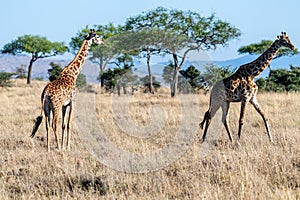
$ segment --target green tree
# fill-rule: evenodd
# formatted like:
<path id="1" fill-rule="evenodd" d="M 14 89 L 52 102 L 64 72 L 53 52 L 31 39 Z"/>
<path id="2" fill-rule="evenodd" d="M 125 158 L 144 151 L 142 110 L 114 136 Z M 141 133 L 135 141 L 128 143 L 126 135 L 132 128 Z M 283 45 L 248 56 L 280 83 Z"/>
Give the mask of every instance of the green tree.
<path id="1" fill-rule="evenodd" d="M 205 70 L 201 75 L 202 85 L 204 85 L 208 88 L 211 88 L 217 81 L 225 78 L 228 77 L 233 74 L 236 70 L 234 67 L 232 70 L 231 66 L 219 67 L 213 64 L 209 64 L 205 66 Z"/>
<path id="2" fill-rule="evenodd" d="M 111 64 L 114 64 L 118 67 L 111 69 L 109 69 L 104 72 L 103 72 L 102 76 L 105 88 L 109 91 L 112 92 L 116 89 L 119 96 L 121 95 L 121 88 L 123 88 L 123 90 L 124 94 L 128 94 L 126 89 L 128 85 L 129 86 L 134 87 L 137 77 L 137 76 L 133 74 L 132 67 L 134 66 L 133 61 L 133 57 L 126 53 L 116 58 L 114 62 L 111 62 Z M 100 77 L 97 78 L 100 79 Z"/>
<path id="3" fill-rule="evenodd" d="M 106 90 L 107 90 L 111 92 L 115 91 L 116 88 L 117 90 L 118 96 L 122 95 L 121 94 L 121 86 L 123 86 L 123 90 L 124 88 L 126 83 L 125 83 L 122 81 L 122 77 L 129 71 L 122 68 L 116 68 L 112 69 L 109 69 L 105 71 L 102 75 L 103 81 L 104 79 L 104 83 Z M 125 91 L 124 89 L 124 93 L 126 93 L 126 90 Z"/>
<path id="4" fill-rule="evenodd" d="M 116 57 L 119 53 L 117 50 L 118 48 L 113 40 L 108 40 L 113 36 L 119 34 L 122 30 L 120 26 L 116 26 L 111 23 L 110 23 L 106 25 L 95 25 L 94 28 L 96 30 L 97 34 L 102 36 L 104 40 L 105 41 L 103 45 L 94 45 L 90 48 L 91 56 L 89 59 L 93 62 L 98 64 L 100 70 L 99 79 L 101 86 L 104 86 L 104 78 L 101 78 L 104 71 L 107 67 L 111 60 Z M 89 33 L 90 28 L 87 26 L 84 28 L 76 34 L 76 36 L 71 38 L 71 42 L 69 44 L 72 53 L 75 54 L 77 53 L 81 45 L 83 40 L 83 36 Z"/>
<path id="5" fill-rule="evenodd" d="M 261 78 L 256 81 L 256 82 L 260 89 L 264 91 L 285 92 L 296 91 L 300 91 L 300 67 L 295 67 L 291 65 L 289 70 L 287 69 L 281 69 L 271 70 L 271 76 L 266 78 Z"/>
<path id="6" fill-rule="evenodd" d="M 175 69 L 175 65 L 171 62 L 166 66 L 164 67 L 162 77 L 165 83 L 168 84 L 169 84 L 170 89 L 172 89 L 173 78 Z M 178 91 L 180 92 L 187 93 L 191 92 L 191 87 L 188 81 L 181 75 L 179 75 L 178 78 Z"/>
<path id="7" fill-rule="evenodd" d="M 154 91 L 155 90 L 156 90 L 161 87 L 161 86 L 160 82 L 156 80 L 155 76 L 152 77 L 152 83 L 149 82 L 150 78 L 149 80 L 149 75 L 147 75 L 141 78 L 140 79 L 141 83 L 145 89 L 144 91 L 146 92 L 150 92 L 151 94 L 150 87 L 152 90 L 152 94 Z M 149 85 L 152 84 L 152 86 Z"/>
<path id="8" fill-rule="evenodd" d="M 216 18 L 214 14 L 208 17 L 203 17 L 198 13 L 190 11 L 182 11 L 174 9 L 170 10 L 162 7 L 159 7 L 154 10 L 144 12 L 138 16 L 129 18 L 126 22 L 125 26 L 126 30 L 141 30 L 145 28 L 156 28 L 170 31 L 178 36 L 182 35 L 188 38 L 188 40 L 178 42 L 172 37 L 167 38 L 162 44 L 165 48 L 164 52 L 169 54 L 172 56 L 175 67 L 172 83 L 171 94 L 172 97 L 176 95 L 178 80 L 178 73 L 183 65 L 187 55 L 190 51 L 197 50 L 204 50 L 215 49 L 219 45 L 223 46 L 227 45 L 229 40 L 236 38 L 240 36 L 240 30 L 228 23 Z"/>
<path id="9" fill-rule="evenodd" d="M 52 61 L 49 65 L 52 67 L 49 69 L 48 68 L 49 81 L 51 82 L 57 79 L 62 70 L 63 70 L 60 64 L 57 64 L 53 62 Z"/>
<path id="10" fill-rule="evenodd" d="M 154 94 L 153 81 L 150 62 L 152 56 L 162 54 L 164 53 L 167 41 L 171 42 L 170 43 L 176 42 L 178 43 L 184 39 L 187 40 L 187 38 L 176 34 L 172 31 L 162 30 L 156 27 L 150 28 L 146 27 L 138 30 L 129 30 L 125 31 L 117 36 L 117 46 L 124 51 L 131 52 L 132 55 L 138 55 L 139 58 L 146 58 L 147 67 L 148 71 L 148 77 L 149 79 L 148 84 L 149 88 L 147 91 Z M 172 42 L 171 41 L 172 38 Z"/>
<path id="11" fill-rule="evenodd" d="M 194 90 L 201 87 L 200 76 L 200 72 L 199 70 L 195 68 L 196 67 L 192 65 L 190 66 L 185 70 L 180 70 L 179 72 L 188 82 L 190 87 Z"/>
<path id="12" fill-rule="evenodd" d="M 7 44 L 3 47 L 2 53 L 9 53 L 15 55 L 25 53 L 31 54 L 31 58 L 28 67 L 27 84 L 30 84 L 31 80 L 31 74 L 33 63 L 39 59 L 50 57 L 58 55 L 65 53 L 68 49 L 64 44 L 65 43 L 57 42 L 53 42 L 49 41 L 46 37 L 27 35 L 24 35 L 19 37 L 11 42 Z"/>

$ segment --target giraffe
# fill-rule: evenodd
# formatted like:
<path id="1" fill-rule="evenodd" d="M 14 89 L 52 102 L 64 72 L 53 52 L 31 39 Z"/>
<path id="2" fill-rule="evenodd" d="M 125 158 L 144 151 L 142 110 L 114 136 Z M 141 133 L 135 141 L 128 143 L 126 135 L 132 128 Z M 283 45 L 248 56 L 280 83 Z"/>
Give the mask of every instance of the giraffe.
<path id="1" fill-rule="evenodd" d="M 238 140 L 240 139 L 246 110 L 246 107 L 249 102 L 253 105 L 255 109 L 261 116 L 264 122 L 270 142 L 273 142 L 272 136 L 270 130 L 267 117 L 265 113 L 262 109 L 257 100 L 256 96 L 258 89 L 258 87 L 254 81 L 254 78 L 258 76 L 269 64 L 278 51 L 281 46 L 286 47 L 294 50 L 295 48 L 288 37 L 285 32 L 282 32 L 280 36 L 278 36 L 271 46 L 261 55 L 255 60 L 247 64 L 240 66 L 238 70 L 232 75 L 224 79 L 219 81 L 213 86 L 210 97 L 210 105 L 208 111 L 205 113 L 203 121 L 199 125 L 202 130 L 205 123 L 204 132 L 202 138 L 202 142 L 206 141 L 205 140 L 207 131 L 212 119 L 221 106 L 222 112 L 222 121 L 228 135 L 230 141 L 232 141 L 231 132 L 227 123 L 226 117 L 228 113 L 230 102 L 241 102 L 241 106 L 239 122 L 238 133 Z"/>
<path id="2" fill-rule="evenodd" d="M 53 115 L 52 124 L 52 128 L 54 132 L 57 148 L 61 149 L 59 144 L 58 131 L 57 129 L 60 112 L 62 112 L 62 138 L 61 145 L 63 150 L 64 148 L 65 117 L 68 108 L 69 106 L 69 111 L 67 123 L 67 149 L 70 150 L 70 136 L 69 131 L 73 105 L 73 100 L 77 92 L 76 79 L 79 74 L 81 69 L 88 54 L 88 51 L 92 43 L 98 44 L 102 44 L 104 43 L 100 37 L 96 33 L 94 29 L 91 29 L 91 31 L 88 35 L 84 36 L 84 40 L 78 52 L 74 58 L 62 71 L 57 79 L 53 81 L 48 83 L 45 87 L 42 93 L 41 98 L 42 107 L 41 114 L 36 118 L 35 123 L 31 136 L 33 138 L 40 125 L 42 121 L 43 115 L 43 111 L 46 118 L 47 146 L 48 151 L 50 151 L 50 138 L 49 127 L 51 119 L 51 110 Z"/>

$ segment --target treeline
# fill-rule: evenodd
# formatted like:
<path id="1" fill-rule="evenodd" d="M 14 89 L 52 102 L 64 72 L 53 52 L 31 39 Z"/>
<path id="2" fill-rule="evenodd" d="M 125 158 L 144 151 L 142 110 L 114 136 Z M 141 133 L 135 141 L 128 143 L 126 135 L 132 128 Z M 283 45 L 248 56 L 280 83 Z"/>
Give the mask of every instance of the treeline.
<path id="1" fill-rule="evenodd" d="M 202 72 L 194 66 L 192 65 L 185 69 L 179 71 L 178 82 L 178 92 L 185 94 L 188 93 L 194 93 L 201 90 L 205 93 L 211 89 L 215 82 L 229 76 L 235 72 L 236 68 L 230 67 L 232 66 L 219 67 L 213 64 L 207 64 Z M 116 93 L 119 95 L 126 94 L 132 94 L 139 89 L 145 92 L 149 92 L 149 76 L 139 77 L 130 70 L 130 67 L 125 67 L 123 68 L 115 68 L 106 70 L 102 75 L 104 86 L 107 92 Z M 259 88 L 259 91 L 272 92 L 295 92 L 300 91 L 300 67 L 296 67 L 290 64 L 290 69 L 282 69 L 270 70 L 269 76 L 264 78 L 259 78 L 256 82 Z M 175 66 L 171 62 L 166 66 L 164 67 L 162 77 L 163 83 L 158 81 L 154 75 L 153 79 L 153 88 L 155 92 L 158 89 L 163 85 L 171 88 L 174 69 Z M 4 87 L 12 85 L 10 81 L 12 77 L 17 78 L 26 78 L 26 72 L 23 67 L 19 67 L 15 73 L 0 72 L 0 86 Z M 49 81 L 54 81 L 62 70 L 61 65 L 53 63 L 49 63 L 52 68 L 48 69 Z M 87 86 L 86 78 L 84 74 L 80 74 L 77 79 L 77 88 L 82 89 Z M 100 75 L 98 79 L 100 80 Z"/>
<path id="2" fill-rule="evenodd" d="M 295 67 L 292 65 L 290 65 L 290 69 L 284 69 L 270 70 L 270 74 L 269 77 L 265 78 L 259 78 L 256 82 L 258 86 L 261 91 L 285 92 L 300 91 L 300 67 Z"/>

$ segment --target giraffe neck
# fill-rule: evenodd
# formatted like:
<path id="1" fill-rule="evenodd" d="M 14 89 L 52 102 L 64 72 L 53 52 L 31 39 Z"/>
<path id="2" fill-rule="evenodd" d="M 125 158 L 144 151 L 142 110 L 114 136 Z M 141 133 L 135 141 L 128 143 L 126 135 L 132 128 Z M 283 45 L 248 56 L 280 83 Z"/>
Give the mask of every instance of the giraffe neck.
<path id="1" fill-rule="evenodd" d="M 63 68 L 63 70 L 59 76 L 60 79 L 69 79 L 69 82 L 71 82 L 74 84 L 75 84 L 77 76 L 78 76 L 83 65 L 88 54 L 88 51 L 91 45 L 91 41 L 87 40 L 84 40 L 78 52 L 74 58 L 67 66 Z"/>
<path id="2" fill-rule="evenodd" d="M 246 72 L 245 74 L 249 75 L 254 78 L 260 74 L 264 71 L 266 67 L 268 67 L 270 63 L 278 51 L 281 46 L 276 40 L 271 46 L 271 47 L 267 49 L 264 53 L 251 63 L 241 66 L 241 70 Z"/>

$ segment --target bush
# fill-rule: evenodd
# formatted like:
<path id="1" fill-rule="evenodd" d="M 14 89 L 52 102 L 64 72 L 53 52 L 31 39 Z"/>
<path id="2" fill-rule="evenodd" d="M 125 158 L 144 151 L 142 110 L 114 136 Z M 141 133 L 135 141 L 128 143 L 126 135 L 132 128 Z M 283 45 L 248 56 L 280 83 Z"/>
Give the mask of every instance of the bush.
<path id="1" fill-rule="evenodd" d="M 84 88 L 87 84 L 86 77 L 84 74 L 79 74 L 77 78 L 76 83 L 77 87 L 80 89 Z"/>
<path id="2" fill-rule="evenodd" d="M 145 76 L 141 78 L 140 77 L 140 81 L 142 85 L 145 89 L 144 92 L 147 92 L 145 93 L 149 92 L 150 83 L 149 80 L 149 75 L 147 75 Z M 156 90 L 161 87 L 160 82 L 156 80 L 156 77 L 154 76 L 152 76 L 152 82 L 153 82 L 152 84 L 154 89 Z"/>
<path id="3" fill-rule="evenodd" d="M 53 68 L 49 69 L 48 68 L 49 80 L 51 82 L 57 79 L 59 75 L 63 69 L 62 69 L 61 65 L 57 64 L 56 65 L 53 61 L 52 63 L 51 61 L 50 66 Z"/>
<path id="4" fill-rule="evenodd" d="M 20 78 L 20 79 L 24 78 L 28 78 L 27 77 L 26 73 L 27 75 L 26 66 L 24 65 L 22 65 L 16 69 L 16 78 Z"/>
<path id="5" fill-rule="evenodd" d="M 7 87 L 11 85 L 11 80 L 10 82 L 12 75 L 13 77 L 14 73 L 4 72 L 0 72 L 0 87 Z"/>
<path id="6" fill-rule="evenodd" d="M 271 70 L 270 75 L 270 77 L 264 78 L 266 79 L 261 78 L 256 81 L 257 84 L 260 89 L 260 90 L 265 91 L 284 92 L 295 91 L 300 91 L 300 67 L 296 67 L 290 66 L 290 70 L 284 69 Z"/>

